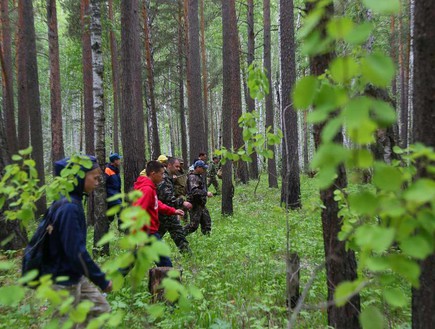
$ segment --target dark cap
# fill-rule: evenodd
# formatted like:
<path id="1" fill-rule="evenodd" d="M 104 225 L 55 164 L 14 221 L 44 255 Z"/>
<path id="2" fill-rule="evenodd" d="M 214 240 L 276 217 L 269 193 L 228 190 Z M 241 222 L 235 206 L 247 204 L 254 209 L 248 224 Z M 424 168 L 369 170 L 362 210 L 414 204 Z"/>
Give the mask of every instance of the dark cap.
<path id="1" fill-rule="evenodd" d="M 194 164 L 194 169 L 196 169 L 198 167 L 206 169 L 208 169 L 208 165 L 206 165 L 204 161 L 200 160 L 197 160 Z"/>
<path id="2" fill-rule="evenodd" d="M 112 163 L 116 160 L 118 160 L 122 158 L 123 157 L 118 154 L 118 153 L 114 153 L 110 155 L 109 158 L 110 162 Z"/>

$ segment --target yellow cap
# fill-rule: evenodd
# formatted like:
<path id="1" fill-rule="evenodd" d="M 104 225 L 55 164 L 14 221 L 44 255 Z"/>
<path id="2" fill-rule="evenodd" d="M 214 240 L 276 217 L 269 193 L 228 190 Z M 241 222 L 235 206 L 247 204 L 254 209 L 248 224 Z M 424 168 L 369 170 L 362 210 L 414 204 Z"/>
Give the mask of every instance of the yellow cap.
<path id="1" fill-rule="evenodd" d="M 162 163 L 166 163 L 168 160 L 167 156 L 162 154 L 163 155 L 161 155 L 157 158 L 157 162 L 158 161 Z"/>

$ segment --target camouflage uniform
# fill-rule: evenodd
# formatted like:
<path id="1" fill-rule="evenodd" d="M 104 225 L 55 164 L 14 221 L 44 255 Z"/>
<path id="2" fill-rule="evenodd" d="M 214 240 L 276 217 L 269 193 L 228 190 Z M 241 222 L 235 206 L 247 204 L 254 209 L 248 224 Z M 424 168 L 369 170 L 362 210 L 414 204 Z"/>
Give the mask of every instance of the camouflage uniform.
<path id="1" fill-rule="evenodd" d="M 214 187 L 217 195 L 218 194 L 220 193 L 219 183 L 218 185 L 217 176 L 217 171 L 219 170 L 220 164 L 216 164 L 213 162 L 212 161 L 209 165 L 209 168 L 207 172 L 207 188 L 209 188 L 212 184 Z"/>
<path id="2" fill-rule="evenodd" d="M 190 223 L 184 227 L 186 234 L 189 234 L 195 232 L 201 223 L 201 232 L 204 234 L 209 234 L 211 231 L 211 220 L 209 212 L 206 207 L 207 197 L 207 193 L 203 178 L 200 174 L 192 173 L 188 175 L 187 184 L 187 200 L 192 204 L 192 208 L 190 211 Z"/>
<path id="3" fill-rule="evenodd" d="M 185 174 L 183 168 L 181 171 L 177 172 L 177 175 L 175 179 L 173 179 L 174 183 L 174 193 L 175 197 L 184 197 L 186 194 L 187 174 Z"/>
<path id="4" fill-rule="evenodd" d="M 158 232 L 162 238 L 166 232 L 169 232 L 171 237 L 181 252 L 189 251 L 189 244 L 186 238 L 186 235 L 182 225 L 176 216 L 167 216 L 159 213 L 159 220 L 160 224 Z M 165 171 L 164 176 L 162 183 L 158 185 L 157 191 L 158 199 L 165 204 L 174 208 L 179 209 L 183 207 L 183 203 L 184 201 L 182 197 L 176 197 L 174 193 L 174 183 L 173 179 L 167 171 Z"/>

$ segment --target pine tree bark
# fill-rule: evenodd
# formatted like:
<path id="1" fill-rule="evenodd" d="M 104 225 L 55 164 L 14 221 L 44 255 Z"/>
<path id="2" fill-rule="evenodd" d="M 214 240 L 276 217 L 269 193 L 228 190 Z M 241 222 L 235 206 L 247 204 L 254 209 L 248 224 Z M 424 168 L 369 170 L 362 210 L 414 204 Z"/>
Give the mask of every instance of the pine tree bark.
<path id="1" fill-rule="evenodd" d="M 139 172 L 145 168 L 145 153 L 144 120 L 142 90 L 140 43 L 139 5 L 138 0 L 121 1 L 121 84 L 122 88 L 121 127 L 121 137 L 124 155 L 123 167 L 124 169 L 124 191 L 128 192 L 133 189 L 133 185 Z"/>
<path id="2" fill-rule="evenodd" d="M 435 131 L 432 126 L 435 121 L 435 114 L 434 110 L 435 104 L 435 59 L 434 55 L 435 51 L 435 3 L 430 0 L 415 1 L 413 41 L 414 65 L 413 80 L 414 135 L 415 141 L 424 144 L 433 148 L 435 147 Z M 412 290 L 412 328 L 416 329 L 425 328 L 431 328 L 435 327 L 435 298 L 435 282 L 434 278 L 435 274 L 435 254 L 433 254 L 421 263 L 420 288 Z M 419 170 L 419 177 L 430 177 L 429 173 L 422 165 Z"/>
<path id="3" fill-rule="evenodd" d="M 266 74 L 270 88 L 270 92 L 265 96 L 266 120 L 266 129 L 270 126 L 270 132 L 274 134 L 274 119 L 273 98 L 271 78 L 271 33 L 270 10 L 270 0 L 263 0 L 263 14 L 264 36 L 264 67 L 266 71 Z M 270 188 L 277 188 L 278 186 L 277 176 L 275 148 L 273 145 L 268 145 L 269 150 L 273 151 L 273 157 L 268 159 L 268 183 Z"/>
<path id="4" fill-rule="evenodd" d="M 241 105 L 240 82 L 239 52 L 235 8 L 235 0 L 222 0 L 223 51 L 223 87 L 222 110 L 222 120 L 227 123 L 234 117 L 234 113 L 233 109 Z M 222 181 L 222 215 L 233 215 L 233 200 L 234 188 L 232 180 L 232 176 L 233 166 L 231 161 L 227 161 L 222 167 L 223 174 Z M 232 142 L 234 125 L 224 124 L 222 127 L 222 146 L 231 150 Z"/>
<path id="5" fill-rule="evenodd" d="M 25 57 L 25 66 L 24 70 L 26 79 L 23 83 L 24 89 L 24 95 L 21 96 L 26 100 L 26 105 L 31 105 L 29 108 L 29 115 L 31 116 L 30 125 L 31 144 L 33 149 L 32 156 L 36 163 L 36 168 L 39 180 L 38 185 L 41 186 L 45 185 L 44 158 L 42 128 L 41 107 L 39 89 L 38 69 L 36 51 L 36 41 L 33 12 L 32 0 L 18 0 L 18 6 L 19 22 L 24 24 L 19 27 L 19 37 L 22 42 L 20 49 L 20 55 Z M 46 200 L 44 196 L 37 201 L 37 214 L 43 214 L 46 210 Z"/>
<path id="6" fill-rule="evenodd" d="M 254 0 L 247 0 L 247 27 L 248 31 L 247 46 L 247 64 L 248 68 L 254 61 L 255 57 L 255 45 L 254 22 Z M 258 164 L 258 158 L 257 153 L 251 153 L 251 161 L 249 167 L 249 177 L 252 179 L 258 179 L 259 175 Z M 252 112 L 255 111 L 255 100 L 251 97 L 248 89 L 246 85 L 247 76 L 245 74 L 245 93 L 247 109 L 248 112 Z"/>
<path id="7" fill-rule="evenodd" d="M 341 229 L 342 218 L 338 215 L 339 209 L 338 202 L 334 200 L 334 191 L 337 189 L 343 190 L 347 185 L 347 178 L 344 166 L 340 165 L 337 170 L 337 177 L 331 187 L 320 191 L 320 196 L 324 206 L 321 213 L 325 256 L 325 262 L 328 292 L 328 301 L 333 301 L 335 288 L 342 282 L 347 281 L 354 281 L 357 277 L 357 265 L 354 251 L 346 250 L 345 241 L 339 241 L 337 236 Z M 358 317 L 360 312 L 360 298 L 358 293 L 348 301 L 348 303 L 341 307 L 333 305 L 327 308 L 328 316 L 328 325 L 338 329 L 360 328 Z M 311 74 L 317 76 L 323 74 L 328 67 L 333 58 L 333 52 L 327 53 L 310 58 L 310 64 Z M 325 15 L 321 22 L 322 33 L 325 33 L 325 29 L 326 21 L 335 14 L 333 4 L 326 6 Z M 323 126 L 317 124 L 314 128 L 314 135 L 316 149 L 320 144 L 320 137 Z M 340 131 L 335 138 L 335 143 L 342 143 L 343 137 Z M 313 3 L 307 3 L 308 10 L 312 10 L 315 4 Z"/>
<path id="8" fill-rule="evenodd" d="M 18 150 L 18 143 L 15 119 L 14 90 L 13 64 L 12 59 L 12 54 L 11 35 L 9 13 L 9 0 L 0 0 L 0 22 L 1 26 L 0 35 L 0 49 L 2 60 L 1 66 L 2 70 L 3 105 L 5 125 L 5 134 L 6 142 L 5 146 L 10 154 L 15 154 Z"/>
<path id="9" fill-rule="evenodd" d="M 157 159 L 161 152 L 157 120 L 157 111 L 154 92 L 154 66 L 153 53 L 151 39 L 151 28 L 149 14 L 150 5 L 149 0 L 144 0 L 142 6 L 142 13 L 144 24 L 145 53 L 147 77 L 147 92 L 149 100 L 148 125 L 150 148 L 151 159 Z"/>
<path id="10" fill-rule="evenodd" d="M 407 77 L 406 72 L 408 64 L 406 60 L 406 42 L 403 36 L 404 32 L 403 23 L 403 18 L 401 13 L 399 19 L 399 54 L 400 84 L 400 143 L 400 147 L 406 148 L 408 144 L 408 104 Z"/>
<path id="11" fill-rule="evenodd" d="M 294 9 L 293 0 L 280 0 L 280 53 L 281 99 L 282 127 L 284 136 L 283 145 L 283 171 L 281 197 L 281 203 L 292 209 L 301 208 L 300 195 L 299 158 L 298 127 L 297 113 L 293 107 L 291 96 L 291 92 L 296 80 L 296 62 L 295 45 L 294 22 Z"/>
<path id="12" fill-rule="evenodd" d="M 108 0 L 108 17 L 112 27 L 110 29 L 109 37 L 111 56 L 112 81 L 113 91 L 113 148 L 115 153 L 120 153 L 119 142 L 119 120 L 120 98 L 119 66 L 118 51 L 118 47 L 113 27 L 114 21 L 113 4 L 113 0 Z"/>
<path id="13" fill-rule="evenodd" d="M 56 0 L 47 0 L 47 19 L 48 29 L 49 51 L 50 79 L 50 94 L 51 116 L 51 124 L 52 146 L 51 155 L 52 161 L 55 161 L 64 158 L 63 131 L 62 116 L 61 93 L 60 68 L 59 59 L 59 49 L 58 34 L 57 19 Z"/>
<path id="14" fill-rule="evenodd" d="M 201 33 L 200 38 L 202 66 L 202 77 L 204 101 L 203 111 L 204 115 L 204 132 L 205 144 L 206 148 L 202 151 L 208 154 L 208 135 L 209 130 L 208 128 L 209 124 L 208 105 L 208 83 L 207 60 L 206 56 L 205 33 L 205 29 L 204 6 L 204 0 L 200 0 L 200 29 Z"/>
<path id="15" fill-rule="evenodd" d="M 187 82 L 190 87 L 190 92 L 188 92 L 189 124 L 190 164 L 191 164 L 197 157 L 200 152 L 204 152 L 206 150 L 204 120 L 202 92 L 201 89 L 201 69 L 200 56 L 199 33 L 198 4 L 198 0 L 188 0 L 188 57 Z"/>

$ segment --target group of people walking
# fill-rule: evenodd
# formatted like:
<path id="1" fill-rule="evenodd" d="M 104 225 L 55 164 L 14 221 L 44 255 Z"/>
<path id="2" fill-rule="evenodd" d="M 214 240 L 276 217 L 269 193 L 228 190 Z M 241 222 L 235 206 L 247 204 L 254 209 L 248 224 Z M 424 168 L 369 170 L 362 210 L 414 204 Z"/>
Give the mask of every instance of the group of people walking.
<path id="1" fill-rule="evenodd" d="M 54 289 L 68 289 L 74 298 L 75 306 L 85 299 L 94 303 L 85 322 L 76 326 L 83 329 L 92 318 L 102 313 L 109 312 L 110 308 L 103 293 L 112 291 L 112 282 L 108 280 L 97 264 L 93 261 L 86 248 L 87 226 L 82 200 L 83 196 L 91 193 L 100 183 L 102 173 L 105 177 L 107 196 L 109 198 L 121 192 L 121 181 L 120 170 L 122 158 L 118 153 L 110 154 L 108 163 L 103 174 L 94 156 L 88 156 L 92 164 L 91 168 L 81 168 L 85 173 L 84 178 L 77 177 L 77 183 L 73 191 L 69 192 L 69 197 L 63 196 L 51 205 L 49 212 L 53 227 L 48 233 L 49 246 L 40 274 L 51 274 L 53 279 L 64 277 L 68 279 L 54 284 Z M 141 191 L 142 195 L 133 205 L 143 207 L 150 216 L 150 223 L 142 229 L 159 240 L 168 232 L 181 252 L 190 254 L 191 252 L 186 236 L 194 232 L 201 226 L 201 232 L 207 236 L 211 231 L 211 218 L 206 205 L 208 199 L 214 195 L 206 189 L 211 185 L 215 186 L 216 194 L 220 192 L 217 178 L 219 167 L 219 160 L 215 157 L 209 167 L 206 162 L 206 154 L 201 153 L 187 172 L 181 159 L 162 155 L 157 159 L 148 162 L 145 169 L 140 173 L 134 185 L 134 189 Z M 69 158 L 55 162 L 55 174 L 61 176 L 61 171 L 69 165 Z M 170 257 L 161 257 L 156 265 L 173 267 Z M 121 199 L 112 200 L 107 204 L 108 208 L 121 204 Z M 189 222 L 183 226 L 182 221 L 186 219 L 189 212 Z M 115 216 L 110 216 L 108 220 L 113 221 Z M 208 169 L 208 182 L 205 178 Z M 118 226 L 122 224 L 118 218 Z"/>

